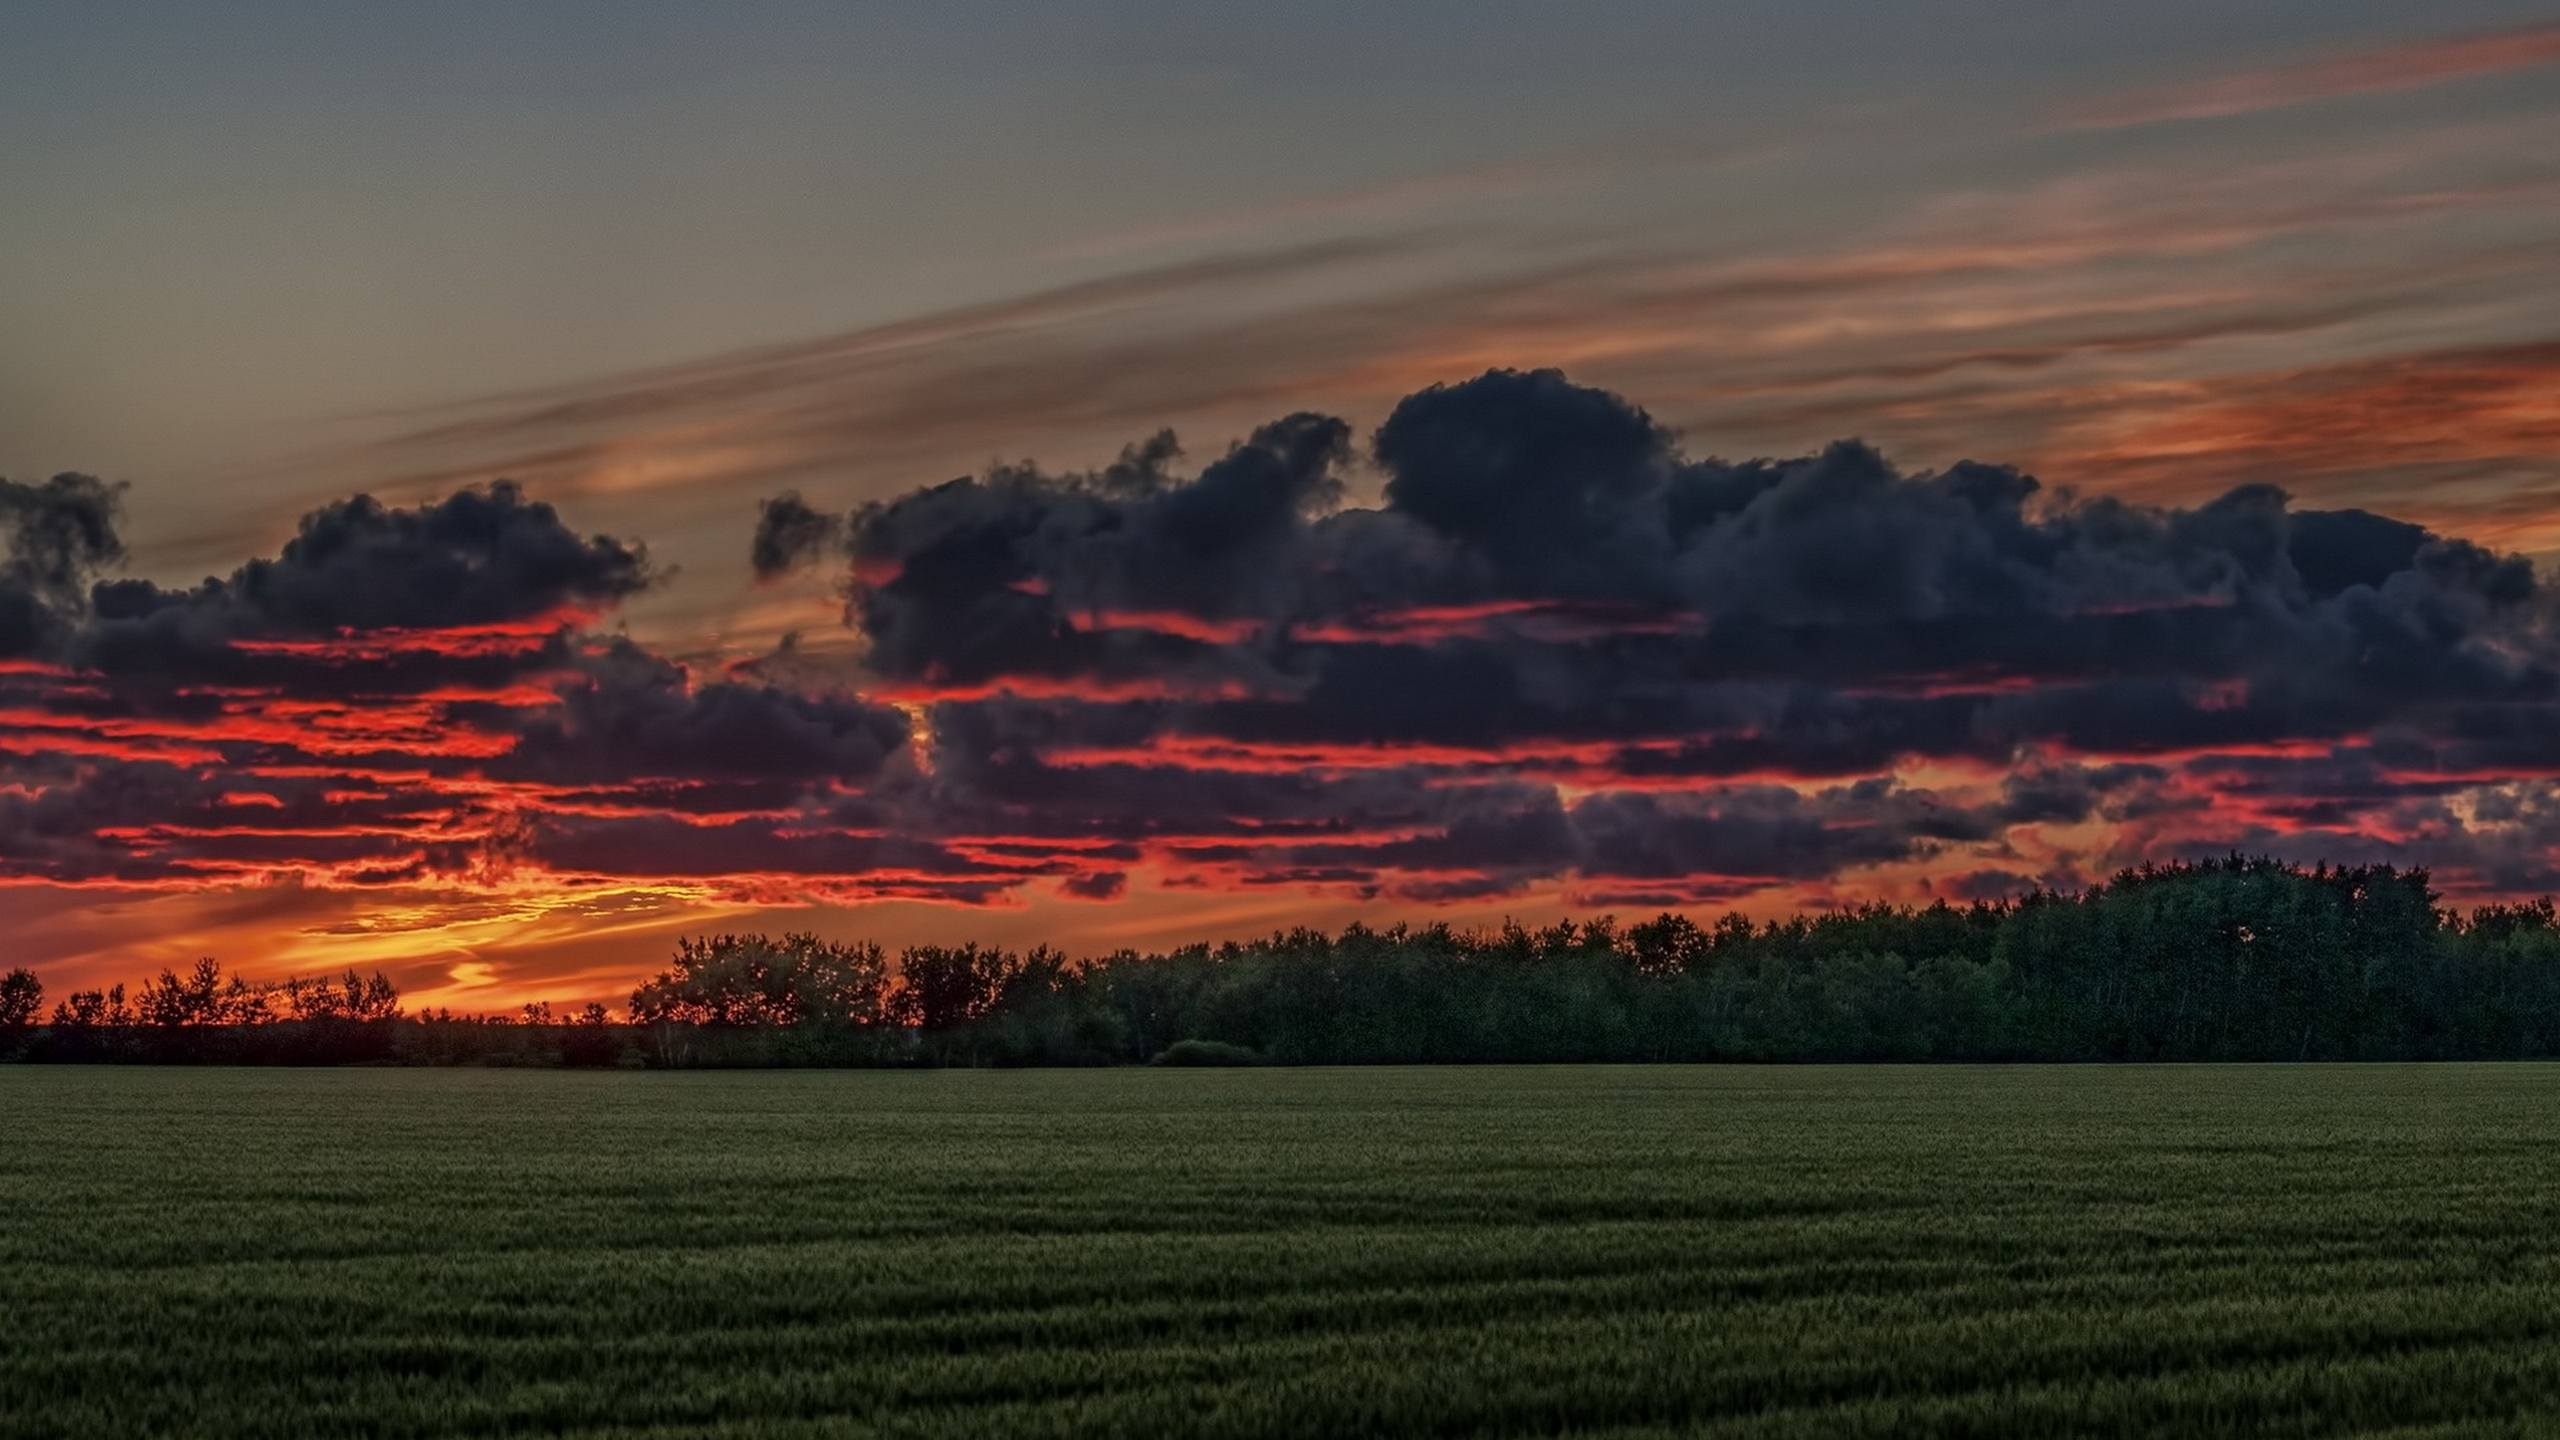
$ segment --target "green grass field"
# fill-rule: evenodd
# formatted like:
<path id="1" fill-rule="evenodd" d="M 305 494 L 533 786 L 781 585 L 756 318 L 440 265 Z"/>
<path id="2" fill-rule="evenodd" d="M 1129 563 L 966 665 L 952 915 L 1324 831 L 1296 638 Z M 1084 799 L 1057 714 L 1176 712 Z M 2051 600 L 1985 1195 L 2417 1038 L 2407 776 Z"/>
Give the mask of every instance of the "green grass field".
<path id="1" fill-rule="evenodd" d="M 2560 1418 L 2560 1068 L 1590 1069 L 659 1074 L 487 1071 L 0 1069 L 0 1435 L 269 1435 L 1802 1435 L 2553 1433 Z"/>

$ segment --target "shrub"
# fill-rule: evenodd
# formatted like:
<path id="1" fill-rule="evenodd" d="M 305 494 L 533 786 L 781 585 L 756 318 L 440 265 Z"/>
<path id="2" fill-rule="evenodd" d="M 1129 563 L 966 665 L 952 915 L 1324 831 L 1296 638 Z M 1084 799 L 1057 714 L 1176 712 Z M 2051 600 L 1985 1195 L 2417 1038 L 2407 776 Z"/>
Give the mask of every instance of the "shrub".
<path id="1" fill-rule="evenodd" d="M 1253 1066 L 1263 1063 L 1260 1053 L 1248 1047 L 1214 1040 L 1187 1039 L 1173 1043 L 1158 1054 L 1151 1063 L 1160 1066 L 1219 1067 Z"/>

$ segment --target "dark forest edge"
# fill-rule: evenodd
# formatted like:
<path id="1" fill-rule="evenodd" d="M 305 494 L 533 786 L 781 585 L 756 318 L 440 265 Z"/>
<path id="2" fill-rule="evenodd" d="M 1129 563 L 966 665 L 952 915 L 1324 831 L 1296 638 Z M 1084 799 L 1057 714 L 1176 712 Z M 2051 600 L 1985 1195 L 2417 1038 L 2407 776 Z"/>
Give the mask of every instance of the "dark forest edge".
<path id="1" fill-rule="evenodd" d="M 1260 940 L 1070 961 L 1058 950 L 924 945 L 900 953 L 802 935 L 685 939 L 669 967 L 637 989 L 623 1018 L 596 1004 L 565 1018 L 538 1004 L 509 1017 L 407 1012 L 381 975 L 255 986 L 206 960 L 187 974 L 70 995 L 45 1013 L 41 981 L 23 969 L 0 976 L 0 1057 L 37 1062 L 504 1064 L 649 1067 L 1785 1061 L 2369 1060 L 2560 1057 L 2560 921 L 2550 900 L 2458 910 L 2439 906 L 2424 870 L 2313 867 L 2237 857 L 2130 870 L 2088 890 L 1958 906 L 1865 906 L 1756 924 L 1733 914 L 1706 928 L 1673 914 L 1623 928 L 1610 919 L 1470 933 L 1442 925 L 1286 931 Z"/>

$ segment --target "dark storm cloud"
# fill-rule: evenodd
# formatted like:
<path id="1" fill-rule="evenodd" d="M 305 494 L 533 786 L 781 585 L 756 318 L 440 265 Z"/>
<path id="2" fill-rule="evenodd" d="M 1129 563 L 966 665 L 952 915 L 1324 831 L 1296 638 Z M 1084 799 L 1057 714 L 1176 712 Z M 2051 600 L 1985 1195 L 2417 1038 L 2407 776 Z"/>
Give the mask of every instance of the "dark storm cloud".
<path id="1" fill-rule="evenodd" d="M 1174 447 L 1161 436 L 1092 476 L 1004 470 L 867 507 L 851 519 L 866 620 L 893 673 L 919 673 L 986 644 L 971 626 L 1076 628 L 1080 613 L 1162 610 L 1287 627 L 1395 605 L 1597 600 L 1630 615 L 1686 615 L 1682 640 L 1749 644 L 1749 626 L 1823 627 L 1881 650 L 1906 637 L 2000 659 L 1994 623 L 2042 622 L 2024 641 L 2058 649 L 2090 636 L 2187 644 L 2174 619 L 2143 627 L 2103 623 L 2184 608 L 2232 612 L 2193 623 L 2222 631 L 2302 619 L 2355 595 L 2368 619 L 2454 602 L 2487 612 L 2533 600 L 2531 575 L 2517 564 L 2362 512 L 2290 512 L 2281 491 L 2251 486 L 2189 511 L 2047 494 L 2033 478 L 1990 464 L 1905 476 L 1867 447 L 1845 443 L 1798 461 L 1690 461 L 1642 411 L 1554 376 L 1499 374 L 1410 397 L 1379 431 L 1374 456 L 1387 477 L 1383 507 L 1324 514 L 1337 428 L 1302 415 L 1277 424 L 1188 484 L 1168 473 Z M 1203 566 L 1250 542 L 1261 566 L 1203 573 Z M 906 634 L 910 606 L 942 620 L 924 636 Z M 1014 611 L 972 608 L 1003 593 L 1030 602 Z M 1205 528 L 1180 519 L 1212 513 L 1222 522 Z"/>
<path id="2" fill-rule="evenodd" d="M 64 473 L 38 485 L 0 479 L 0 536 L 6 536 L 5 563 L 0 563 L 0 659 L 28 656 L 56 642 L 83 600 L 82 592 L 92 575 L 122 559 L 125 550 L 115 528 L 121 489 L 89 476 Z"/>
<path id="3" fill-rule="evenodd" d="M 1031 880 L 1067 873 L 1065 866 L 1050 862 L 1006 863 L 973 858 L 937 844 L 901 836 L 826 832 L 791 823 L 755 818 L 708 826 L 667 817 L 606 818 L 567 817 L 529 831 L 515 857 L 554 874 L 615 879 L 724 881 L 755 887 L 766 900 L 780 902 L 817 895 L 839 900 L 875 898 L 937 899 L 960 904 L 984 904 Z"/>
<path id="4" fill-rule="evenodd" d="M 1905 859 L 1930 840 L 1929 829 L 1951 830 L 1947 838 L 1982 837 L 1989 828 L 1968 815 L 1935 815 L 1885 781 L 1877 780 L 1812 797 L 1781 787 L 1739 787 L 1703 795 L 1609 794 L 1587 798 L 1575 807 L 1575 830 L 1586 850 L 1585 873 L 1646 880 L 1669 880 L 1698 875 L 1810 880 L 1851 867 Z"/>
<path id="5" fill-rule="evenodd" d="M 1158 434 L 1101 471 L 1063 476 L 1013 466 L 864 507 L 845 519 L 853 610 L 877 675 L 936 705 L 936 740 L 960 783 L 1056 793 L 1103 758 L 1118 776 L 1286 772 L 1320 788 L 1373 786 L 1391 772 L 1443 787 L 1523 781 L 1593 790 L 1541 844 L 1513 831 L 1517 863 L 1482 873 L 1744 874 L 1807 879 L 1998 841 L 2016 827 L 2194 823 L 2213 806 L 2175 783 L 2186 755 L 2457 742 L 2504 765 L 2560 765 L 2552 733 L 2484 718 L 2560 702 L 2560 621 L 2529 564 L 2369 511 L 2296 510 L 2280 488 L 2252 484 L 2188 509 L 2056 492 L 2011 467 L 1971 462 L 1910 474 L 1854 441 L 1797 459 L 1700 460 L 1638 406 L 1547 372 L 1496 372 L 1408 396 L 1377 430 L 1368 454 L 1384 482 L 1376 507 L 1341 506 L 1347 430 L 1318 416 L 1287 417 L 1186 481 L 1172 437 Z M 1980 766 L 2008 779 L 1958 804 L 1924 805 L 1885 777 L 1911 762 Z M 1270 863 L 1301 877 L 1396 870 L 1429 847 L 1412 840 L 1358 857 L 1297 847 Z M 1842 781 L 1816 802 L 1769 779 Z M 1460 885 L 1475 856 L 1441 858 Z"/>
<path id="6" fill-rule="evenodd" d="M 1549 372 L 1497 373 L 1408 396 L 1360 450 L 1343 420 L 1289 413 L 1195 466 L 1163 431 L 1089 473 L 1006 466 L 836 515 L 784 494 L 758 515 L 749 560 L 764 578 L 834 555 L 863 645 L 850 686 L 782 658 L 700 672 L 594 627 L 652 576 L 638 545 L 586 532 L 505 484 L 402 510 L 360 498 L 313 513 L 278 554 L 186 591 L 94 577 L 115 555 L 112 490 L 77 478 L 4 491 L 19 653 L 0 673 L 0 835 L 8 878 L 174 885 L 287 881 L 328 885 L 665 882 L 755 899 L 996 901 L 1022 891 L 1107 901 L 1146 883 L 1442 904 L 1553 889 L 1592 903 L 1716 903 L 1766 890 L 1835 895 L 1929 880 L 1956 896 L 2236 845 L 2319 859 L 2415 854 L 2474 890 L 2551 874 L 2560 750 L 2560 609 L 2526 562 L 2368 511 L 2302 510 L 2264 484 L 2181 509 L 2066 493 L 1993 463 L 1907 473 L 1855 441 L 1794 458 L 1700 459 L 1638 406 Z"/>
<path id="7" fill-rule="evenodd" d="M 639 591 L 649 579 L 644 550 L 611 537 L 580 535 L 548 504 L 529 500 L 516 485 L 502 482 L 461 490 L 437 504 L 399 510 L 362 495 L 307 514 L 275 559 L 254 561 L 207 589 L 269 629 L 288 632 L 462 627 L 542 616 L 567 607 L 607 605 Z"/>
<path id="8" fill-rule="evenodd" d="M 1479 552 L 1522 588 L 1539 593 L 1573 593 L 1586 587 L 1618 596 L 1634 574 L 1658 569 L 1669 546 L 1659 498 L 1673 466 L 1672 438 L 1641 411 L 1607 392 L 1572 385 L 1555 371 L 1495 372 L 1463 385 L 1433 387 L 1401 401 L 1376 434 L 1373 454 L 1388 475 L 1386 507 Z"/>
<path id="9" fill-rule="evenodd" d="M 142 763 L 77 769 L 36 763 L 11 766 L 19 784 L 0 794 L 0 849 L 13 876 L 73 881 L 167 871 L 166 862 L 108 838 L 105 832 L 117 826 L 147 823 L 165 814 L 185 812 L 204 789 L 178 767 Z"/>
<path id="10" fill-rule="evenodd" d="M 2166 781 L 2170 772 L 2157 765 L 2115 764 L 2092 767 L 2050 764 L 2019 768 L 2002 782 L 1999 816 L 2005 824 L 2052 823 L 2075 824 L 2095 814 L 2109 798 L 2134 788 Z"/>
<path id="11" fill-rule="evenodd" d="M 115 525 L 121 490 L 90 476 L 64 472 L 39 485 L 0 479 L 0 528 L 8 533 L 7 563 L 0 576 L 56 601 L 72 602 L 90 574 L 121 559 L 124 552 Z"/>
<path id="12" fill-rule="evenodd" d="M 98 581 L 82 605 L 74 587 L 115 554 L 105 488 L 68 478 L 44 489 L 11 487 L 12 587 L 37 597 L 50 628 L 47 662 L 0 673 L 0 862 L 9 878 L 185 887 L 287 880 L 344 886 L 472 882 L 505 874 L 550 843 L 626 858 L 613 874 L 642 874 L 647 836 L 664 874 L 721 874 L 721 846 L 740 864 L 792 843 L 782 818 L 874 779 L 907 746 L 907 719 L 887 706 L 735 679 L 703 679 L 627 640 L 598 640 L 587 628 L 652 577 L 639 546 L 578 530 L 512 485 L 467 489 L 432 504 L 394 509 L 363 496 L 310 513 L 276 555 L 184 591 L 131 580 Z"/>
<path id="13" fill-rule="evenodd" d="M 1289 601 L 1283 591 L 1258 592 L 1258 579 L 1293 585 L 1301 566 L 1295 552 L 1310 520 L 1340 495 L 1339 468 L 1348 457 L 1348 427 L 1338 419 L 1300 414 L 1268 424 L 1185 482 L 1169 471 L 1179 452 L 1168 432 L 1127 448 L 1117 462 L 1096 472 L 1058 477 L 1019 467 L 945 484 L 855 513 L 849 533 L 856 577 L 878 576 L 856 589 L 856 605 L 877 666 L 887 675 L 964 684 L 1005 675 L 1131 676 L 1172 672 L 1219 640 L 1218 621 L 1257 619 Z M 1168 630 L 1113 623 L 1115 617 L 1194 621 Z"/>
<path id="14" fill-rule="evenodd" d="M 1936 882 L 1933 888 L 1948 899 L 1968 902 L 2009 900 L 2039 888 L 2040 881 L 2035 877 L 1997 869 L 1982 869 L 1953 875 Z"/>
<path id="15" fill-rule="evenodd" d="M 2354 586 L 2379 587 L 2414 564 L 2420 551 L 2432 538 L 2424 527 L 2359 510 L 2324 511 L 2306 510 L 2292 514 L 2287 555 L 2310 595 L 2332 597 Z"/>
<path id="16" fill-rule="evenodd" d="M 1429 830 L 1444 827 L 1454 806 L 1479 804 L 1482 792 L 1495 790 L 1523 804 L 1552 798 L 1542 786 L 1444 788 L 1411 767 L 1332 775 L 1304 767 L 1240 769 L 1190 762 L 1172 753 L 1145 754 L 1099 763 L 1052 764 L 1014 739 L 992 740 L 994 732 L 1028 733 L 1000 720 L 992 724 L 968 714 L 981 706 L 937 706 L 937 769 L 925 789 L 885 797 L 907 814 L 904 824 L 939 835 L 1013 835 L 1062 840 L 1144 840 L 1170 836 L 1219 838 L 1239 847 L 1230 852 L 1200 851 L 1246 859 L 1253 847 L 1295 839 L 1322 839 L 1353 831 Z M 855 818 L 877 823 L 890 818 L 868 797 Z"/>
<path id="17" fill-rule="evenodd" d="M 841 518 L 823 514 L 810 507 L 797 492 L 789 492 L 762 502 L 750 549 L 750 565 L 759 579 L 770 579 L 821 557 L 841 537 Z"/>
<path id="18" fill-rule="evenodd" d="M 976 680 L 1003 674 L 1063 674 L 1116 657 L 1289 678 L 1394 725 L 1398 705 L 1378 699 L 1384 675 L 1344 674 L 1375 663 L 1418 668 L 1409 690 L 1545 700 L 1555 710 L 1636 703 L 1657 679 L 1689 684 L 1750 674 L 1850 689 L 1950 686 L 1985 677 L 2268 681 L 2275 689 L 2392 708 L 2413 688 L 2506 699 L 2553 683 L 2552 608 L 2526 563 L 2362 512 L 2292 512 L 2280 490 L 2255 485 L 2186 511 L 2051 493 L 2015 469 L 1971 463 L 1911 476 L 1856 443 L 1794 461 L 1692 461 L 1641 410 L 1553 375 L 1499 373 L 1409 397 L 1379 430 L 1374 456 L 1387 477 L 1381 508 L 1324 513 L 1333 447 L 1306 444 L 1292 467 L 1275 432 L 1324 435 L 1311 416 L 1282 421 L 1187 485 L 1168 473 L 1172 445 L 1161 436 L 1096 476 L 1006 470 L 865 508 L 852 518 L 858 605 L 884 674 Z M 1249 456 L 1259 477 L 1254 505 L 1234 505 L 1225 473 Z M 1194 512 L 1233 517 L 1204 536 L 1165 517 Z M 1382 661 L 1376 651 L 1412 640 L 1417 611 L 1443 628 Z M 1574 675 L 1576 655 L 1611 646 L 1603 675 Z M 1249 542 L 1255 564 L 1223 563 Z M 1583 633 L 1554 634 L 1578 614 Z"/>
<path id="19" fill-rule="evenodd" d="M 92 590 L 92 615 L 71 649 L 80 667 L 136 689 L 183 681 L 284 684 L 325 671 L 312 685 L 322 691 L 371 680 L 389 689 L 417 688 L 433 677 L 481 685 L 535 666 L 544 636 L 602 611 L 644 588 L 652 578 L 643 548 L 610 537 L 580 535 L 550 507 L 505 482 L 462 490 L 436 504 L 395 509 L 363 495 L 308 513 L 277 555 L 181 591 L 134 579 L 102 582 Z M 394 643 L 362 644 L 367 635 L 402 637 Z"/>
<path id="20" fill-rule="evenodd" d="M 853 699 L 803 694 L 775 687 L 722 681 L 694 684 L 683 669 L 623 639 L 580 661 L 576 678 L 557 686 L 561 704 L 529 714 L 511 751 L 490 766 L 493 774 L 558 782 L 618 783 L 663 779 L 768 780 L 850 784 L 869 779 L 907 742 L 907 720 L 898 711 Z"/>
<path id="21" fill-rule="evenodd" d="M 1128 877 L 1124 871 L 1108 870 L 1091 872 L 1071 877 L 1061 883 L 1061 893 L 1076 899 L 1100 902 L 1116 900 L 1126 892 Z"/>

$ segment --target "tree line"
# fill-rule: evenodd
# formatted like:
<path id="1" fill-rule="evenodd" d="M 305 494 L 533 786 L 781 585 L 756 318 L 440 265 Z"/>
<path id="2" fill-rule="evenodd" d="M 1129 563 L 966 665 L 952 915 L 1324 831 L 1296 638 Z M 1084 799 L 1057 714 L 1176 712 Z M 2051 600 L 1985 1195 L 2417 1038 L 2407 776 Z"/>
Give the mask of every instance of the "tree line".
<path id="1" fill-rule="evenodd" d="M 2439 906 L 2426 872 L 2384 866 L 2314 867 L 2239 857 L 2130 869 L 2092 888 L 1957 906 L 1875 904 L 1758 923 L 1734 914 L 1705 927 L 1674 913 L 1623 927 L 1611 919 L 1476 931 L 1439 925 L 1290 930 L 1250 941 L 1071 960 L 1052 947 L 914 946 L 899 952 L 801 934 L 683 939 L 668 966 L 636 989 L 620 1019 L 598 1004 L 565 1018 L 538 1004 L 509 1017 L 406 1012 L 382 975 L 252 986 L 207 961 L 139 988 L 76 992 L 44 1016 L 40 981 L 22 969 L 0 978 L 0 1055 L 23 1059 L 721 1066 L 1724 1061 L 2081 1061 L 2529 1058 L 2560 1056 L 2560 920 L 2550 899 L 2457 911 Z"/>

